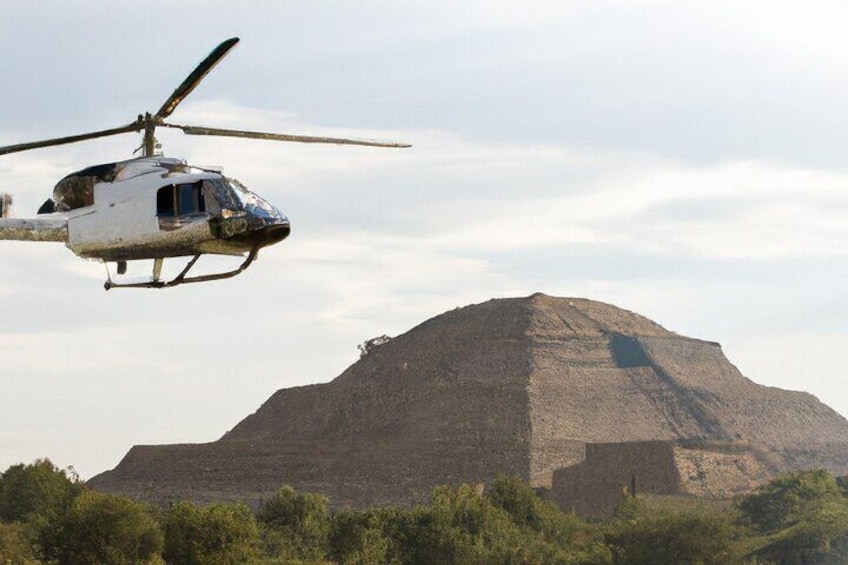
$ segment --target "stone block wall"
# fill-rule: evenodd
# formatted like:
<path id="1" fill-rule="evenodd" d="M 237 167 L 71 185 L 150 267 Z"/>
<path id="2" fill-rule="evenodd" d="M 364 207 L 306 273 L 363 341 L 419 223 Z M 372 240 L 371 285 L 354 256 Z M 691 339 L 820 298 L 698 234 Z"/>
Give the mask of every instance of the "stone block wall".
<path id="1" fill-rule="evenodd" d="M 586 459 L 579 464 L 559 469 L 553 473 L 552 490 L 553 501 L 565 512 L 573 511 L 584 517 L 608 517 L 624 499 L 635 484 L 636 493 L 675 494 L 680 492 L 680 477 L 676 463 L 673 441 L 636 441 L 631 442 L 596 444 L 586 444 Z"/>

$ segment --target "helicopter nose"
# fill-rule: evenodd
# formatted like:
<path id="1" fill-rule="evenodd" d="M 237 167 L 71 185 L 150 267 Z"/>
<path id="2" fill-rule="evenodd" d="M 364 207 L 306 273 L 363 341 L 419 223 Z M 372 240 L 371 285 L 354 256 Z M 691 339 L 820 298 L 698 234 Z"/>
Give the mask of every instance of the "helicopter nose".
<path id="1" fill-rule="evenodd" d="M 257 230 L 256 236 L 256 240 L 260 247 L 263 247 L 275 244 L 289 236 L 291 230 L 289 221 L 284 215 L 280 214 L 281 218 L 269 224 L 264 225 Z"/>
<path id="2" fill-rule="evenodd" d="M 265 247 L 280 242 L 290 234 L 290 222 L 286 216 L 275 209 L 273 215 L 266 212 L 258 214 L 248 210 L 244 210 L 222 215 L 210 220 L 210 227 L 214 235 L 224 240 L 244 246 L 245 250 Z"/>

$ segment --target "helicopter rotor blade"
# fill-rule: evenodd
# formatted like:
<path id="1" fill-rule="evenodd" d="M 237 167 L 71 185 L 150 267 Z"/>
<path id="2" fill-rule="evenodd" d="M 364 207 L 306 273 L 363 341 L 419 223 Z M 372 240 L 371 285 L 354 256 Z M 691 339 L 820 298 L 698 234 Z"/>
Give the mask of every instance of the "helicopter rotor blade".
<path id="1" fill-rule="evenodd" d="M 162 126 L 180 129 L 185 133 L 191 135 L 203 135 L 245 138 L 307 143 L 316 143 L 397 148 L 409 148 L 410 144 L 395 142 L 385 142 L 381 141 L 314 136 L 283 134 L 224 129 L 181 125 L 175 124 L 161 123 Z"/>
<path id="2" fill-rule="evenodd" d="M 73 143 L 108 136 L 140 131 L 144 128 L 143 124 L 139 122 L 134 122 L 121 127 L 104 130 L 82 134 L 32 142 L 0 147 L 0 155 L 2 155 L 39 148 Z"/>
<path id="3" fill-rule="evenodd" d="M 196 87 L 214 67 L 239 41 L 239 37 L 233 37 L 221 43 L 193 70 L 183 82 L 171 95 L 155 115 L 154 119 L 158 121 L 169 116 L 176 108 Z"/>

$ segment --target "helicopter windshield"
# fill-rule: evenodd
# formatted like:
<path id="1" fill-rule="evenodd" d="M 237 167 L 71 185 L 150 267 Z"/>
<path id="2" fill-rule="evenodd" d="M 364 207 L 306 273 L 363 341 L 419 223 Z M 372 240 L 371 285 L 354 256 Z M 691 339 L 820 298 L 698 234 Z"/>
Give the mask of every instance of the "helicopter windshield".
<path id="1" fill-rule="evenodd" d="M 273 220 L 279 220 L 283 219 L 282 214 L 272 205 L 261 197 L 250 191 L 236 179 L 226 178 L 226 182 L 233 190 L 240 202 L 244 210 L 253 215 Z"/>
<path id="2" fill-rule="evenodd" d="M 216 214 L 223 210 L 240 211 L 243 207 L 240 200 L 237 196 L 235 192 L 223 178 L 204 179 L 203 184 L 207 202 L 207 208 L 211 213 Z"/>

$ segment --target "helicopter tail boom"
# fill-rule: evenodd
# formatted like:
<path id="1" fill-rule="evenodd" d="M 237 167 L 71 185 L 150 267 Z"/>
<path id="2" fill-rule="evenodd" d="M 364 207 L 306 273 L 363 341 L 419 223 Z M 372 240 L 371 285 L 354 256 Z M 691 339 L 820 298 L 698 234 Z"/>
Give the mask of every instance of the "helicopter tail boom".
<path id="1" fill-rule="evenodd" d="M 7 218 L 9 217 L 0 217 L 0 240 L 36 241 L 41 242 L 68 242 L 68 223 L 66 218 L 60 217 L 29 219 Z"/>

